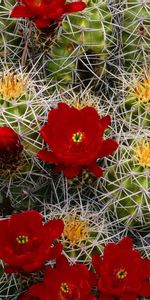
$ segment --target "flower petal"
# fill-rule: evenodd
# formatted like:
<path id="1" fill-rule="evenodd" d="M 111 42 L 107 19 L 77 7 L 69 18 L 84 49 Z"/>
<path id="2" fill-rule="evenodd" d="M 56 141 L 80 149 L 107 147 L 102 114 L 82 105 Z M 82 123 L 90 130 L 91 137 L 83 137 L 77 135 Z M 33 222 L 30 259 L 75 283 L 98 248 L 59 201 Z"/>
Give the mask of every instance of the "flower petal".
<path id="1" fill-rule="evenodd" d="M 87 300 L 96 300 L 96 297 L 95 296 L 91 294 L 92 295 L 87 296 L 86 299 Z"/>
<path id="2" fill-rule="evenodd" d="M 64 228 L 64 224 L 62 220 L 61 219 L 55 220 L 50 220 L 43 225 L 44 226 L 44 230 L 46 230 L 46 234 L 48 239 L 52 242 L 56 239 L 59 238 L 62 233 Z"/>
<path id="3" fill-rule="evenodd" d="M 104 116 L 102 119 L 101 117 L 100 124 L 102 127 L 104 132 L 106 128 L 110 125 L 111 119 L 109 115 Z"/>
<path id="4" fill-rule="evenodd" d="M 57 172 L 59 172 L 63 171 L 65 177 L 66 176 L 68 178 L 72 178 L 78 176 L 80 172 L 81 168 L 80 166 L 67 166 L 69 167 L 62 165 L 58 165 L 60 166 L 57 166 L 53 169 Z"/>
<path id="5" fill-rule="evenodd" d="M 58 163 L 60 162 L 58 158 L 51 152 L 49 152 L 45 150 L 40 150 L 36 155 L 38 158 L 44 161 L 51 163 Z"/>
<path id="6" fill-rule="evenodd" d="M 150 277 L 150 259 L 146 259 L 146 257 L 143 261 L 143 267 L 145 278 L 146 279 Z"/>
<path id="7" fill-rule="evenodd" d="M 62 111 L 67 109 L 68 111 L 70 108 L 70 106 L 65 103 L 61 102 L 59 103 L 58 104 L 58 108 L 62 110 Z"/>
<path id="8" fill-rule="evenodd" d="M 132 250 L 133 246 L 133 242 L 131 238 L 128 236 L 124 237 L 123 239 L 120 239 L 122 240 L 118 242 L 118 246 L 121 247 L 123 248 L 121 249 L 125 249 Z"/>
<path id="9" fill-rule="evenodd" d="M 19 6 L 15 6 L 12 10 L 10 15 L 12 16 L 10 17 L 19 18 L 27 18 L 25 17 L 29 18 L 33 16 L 33 12 L 30 11 L 28 7 L 27 9 L 27 7 L 18 5 Z"/>
<path id="10" fill-rule="evenodd" d="M 50 248 L 49 254 L 47 259 L 50 260 L 52 260 L 60 256 L 62 252 L 63 248 L 62 244 L 61 243 L 57 243 L 55 246 Z"/>
<path id="11" fill-rule="evenodd" d="M 39 28 L 44 28 L 49 26 L 50 24 L 50 20 L 48 19 L 44 19 L 41 17 L 42 18 L 38 18 L 34 20 L 35 25 Z"/>
<path id="12" fill-rule="evenodd" d="M 116 300 L 116 296 L 105 294 L 101 294 L 100 296 L 100 300 Z M 122 299 L 121 298 L 121 300 L 122 300 Z"/>
<path id="13" fill-rule="evenodd" d="M 81 11 L 85 9 L 86 5 L 85 3 L 80 1 L 81 2 L 76 2 L 70 3 L 65 5 L 64 9 L 64 13 L 68 13 L 67 14 L 69 13 Z"/>
<path id="14" fill-rule="evenodd" d="M 102 260 L 100 256 L 96 253 L 95 252 L 92 256 L 92 264 L 96 272 L 100 277 L 101 274 L 101 268 Z"/>
<path id="15" fill-rule="evenodd" d="M 40 269 L 41 269 L 42 263 L 40 262 L 32 262 L 34 263 L 27 264 L 23 266 L 22 265 L 22 269 L 26 272 L 31 272 L 36 271 Z"/>
<path id="16" fill-rule="evenodd" d="M 143 297 L 150 297 L 150 282 L 146 281 L 144 281 L 142 285 L 140 292 L 139 290 L 139 295 Z"/>
<path id="17" fill-rule="evenodd" d="M 5 273 L 9 274 L 14 273 L 19 273 L 20 272 L 20 268 L 19 268 L 9 265 L 5 266 L 4 269 Z"/>
<path id="18" fill-rule="evenodd" d="M 93 163 L 92 164 L 87 166 L 88 169 L 97 177 L 101 177 L 103 173 L 103 172 L 100 166 L 98 166 L 95 162 Z"/>
<path id="19" fill-rule="evenodd" d="M 33 284 L 31 287 L 30 286 L 28 291 L 29 295 L 33 295 L 31 296 L 37 297 L 37 299 L 49 299 L 49 291 L 48 291 L 46 286 L 44 285 L 46 284 L 40 283 L 36 284 Z"/>
<path id="20" fill-rule="evenodd" d="M 69 262 L 65 256 L 63 255 L 61 255 L 57 258 L 56 263 L 56 268 L 61 269 L 63 268 L 64 270 L 64 268 L 69 266 Z"/>
<path id="21" fill-rule="evenodd" d="M 124 295 L 120 298 L 123 300 L 137 300 L 138 299 L 136 295 L 132 294 L 128 294 Z"/>
<path id="22" fill-rule="evenodd" d="M 101 149 L 99 153 L 98 154 L 99 158 L 101 158 L 112 154 L 118 147 L 118 143 L 116 141 L 111 139 L 106 139 L 108 140 L 103 141 Z"/>

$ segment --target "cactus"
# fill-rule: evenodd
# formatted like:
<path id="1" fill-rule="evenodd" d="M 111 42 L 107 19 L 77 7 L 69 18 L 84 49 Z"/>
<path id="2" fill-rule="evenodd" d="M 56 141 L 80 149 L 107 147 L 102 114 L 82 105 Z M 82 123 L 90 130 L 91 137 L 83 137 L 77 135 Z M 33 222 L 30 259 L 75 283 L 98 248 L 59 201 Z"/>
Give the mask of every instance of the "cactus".
<path id="1" fill-rule="evenodd" d="M 38 95 L 35 88 L 35 83 L 30 79 L 30 75 L 18 70 L 14 72 L 9 70 L 1 73 L 0 80 L 0 106 L 1 104 L 0 113 L 0 126 L 10 126 L 20 135 L 23 140 L 23 146 L 27 152 L 36 153 L 40 144 L 38 136 L 38 131 L 40 127 L 40 123 L 39 119 L 44 115 L 44 102 Z M 34 144 L 32 143 L 34 139 Z"/>
<path id="2" fill-rule="evenodd" d="M 120 219 L 120 221 L 124 223 L 129 227 L 139 226 L 143 228 L 148 226 L 150 220 L 149 216 L 149 210 L 150 174 L 150 142 L 148 138 L 134 141 L 128 141 L 128 145 L 121 144 L 120 150 L 117 155 L 111 163 L 106 176 L 106 184 L 104 189 L 109 200 L 109 208 L 112 209 L 116 217 Z"/>
<path id="3" fill-rule="evenodd" d="M 59 30 L 55 41 L 52 46 L 50 54 L 51 58 L 48 64 L 48 70 L 55 81 L 59 81 L 63 83 L 71 83 L 73 79 L 73 76 L 77 71 L 82 78 L 87 79 L 90 72 L 90 77 L 93 77 L 94 73 L 96 73 L 98 77 L 104 72 L 106 59 L 108 58 L 109 48 L 112 41 L 110 43 L 110 36 L 113 30 L 112 20 L 112 16 L 110 11 L 106 4 L 102 1 L 89 0 L 91 1 L 87 1 L 87 8 L 81 13 L 75 14 L 68 17 L 63 20 L 62 25 Z M 80 63 L 83 69 L 80 73 Z"/>
<path id="4" fill-rule="evenodd" d="M 0 75 L 0 126 L 6 126 L 11 128 L 20 136 L 23 149 L 20 159 L 13 160 L 4 164 L 2 169 L 0 165 L 0 173 L 1 195 L 3 206 L 3 208 L 7 207 L 7 199 L 9 199 L 12 208 L 23 209 L 32 208 L 37 202 L 37 195 L 40 197 L 43 192 L 43 186 L 42 177 L 46 185 L 47 180 L 44 180 L 45 174 L 46 174 L 42 164 L 37 163 L 34 157 L 43 144 L 39 136 L 39 130 L 45 119 L 49 103 L 50 102 L 45 103 L 45 98 L 43 92 L 46 88 L 43 83 L 37 80 L 36 81 L 31 72 L 27 74 L 21 67 L 14 70 L 14 68 L 4 70 Z M 33 75 L 37 77 L 37 72 Z"/>
<path id="5" fill-rule="evenodd" d="M 125 2 L 123 2 L 122 6 L 123 14 L 122 37 L 122 50 L 125 61 L 125 65 L 130 68 L 130 69 L 134 67 L 138 68 L 140 64 L 141 65 L 145 65 L 145 56 L 148 62 L 148 60 L 150 47 L 150 27 L 149 23 L 150 9 L 149 4 L 150 6 L 150 1 L 136 1 L 128 0 Z"/>
<path id="6" fill-rule="evenodd" d="M 134 78 L 128 85 L 127 91 L 125 95 L 122 103 L 119 107 L 123 121 L 128 127 L 132 122 L 132 127 L 139 128 L 148 129 L 150 125 L 150 87 L 149 89 L 150 82 L 150 78 L 149 71 L 144 73 L 146 74 L 141 74 L 138 78 Z"/>
<path id="7" fill-rule="evenodd" d="M 150 192 L 150 138 L 149 134 L 150 118 L 150 94 L 149 47 L 150 27 L 149 23 L 150 7 L 150 0 L 125 0 L 121 1 L 103 0 L 83 0 L 88 6 L 80 12 L 69 14 L 62 14 L 60 19 L 52 20 L 47 14 L 47 27 L 43 28 L 36 27 L 39 23 L 38 17 L 39 11 L 35 9 L 44 3 L 51 5 L 51 0 L 31 1 L 0 0 L 0 128 L 7 127 L 16 132 L 18 139 L 13 149 L 17 149 L 16 153 L 12 151 L 7 142 L 3 150 L 3 142 L 8 140 L 4 134 L 0 143 L 0 216 L 6 219 L 9 215 L 31 209 L 35 209 L 43 214 L 45 221 L 61 218 L 64 222 L 64 230 L 59 240 L 63 247 L 63 253 L 71 265 L 75 263 L 83 263 L 92 271 L 91 259 L 94 252 L 103 255 L 105 246 L 110 242 L 116 242 L 126 235 L 132 236 L 136 244 L 135 248 L 140 250 L 145 257 L 150 258 L 149 244 L 150 204 L 149 196 Z M 74 108 L 81 109 L 88 106 L 95 108 L 101 118 L 108 115 L 111 117 L 111 126 L 104 132 L 104 140 L 111 139 L 119 141 L 120 146 L 114 154 L 104 158 L 101 147 L 99 161 L 95 158 L 95 162 L 103 168 L 103 177 L 97 178 L 83 165 L 80 173 L 75 173 L 76 177 L 65 178 L 64 174 L 55 172 L 62 169 L 62 164 L 54 151 L 57 145 L 48 145 L 43 132 L 51 141 L 53 133 L 58 147 L 58 153 L 66 142 L 66 148 L 61 155 L 62 160 L 69 151 L 69 140 L 66 139 L 67 133 L 73 123 L 72 117 L 66 122 L 67 117 L 61 114 L 54 120 L 55 109 L 61 101 L 60 108 L 67 109 L 65 104 L 69 106 L 68 114 Z M 24 299 L 19 297 L 32 284 L 42 282 L 44 273 L 44 267 L 34 273 L 5 274 L 3 262 L 0 260 L 0 298 L 9 300 L 16 299 Z M 85 123 L 83 123 L 83 133 L 78 130 L 81 121 L 75 115 L 76 129 L 70 134 L 75 153 L 79 156 L 78 140 L 82 153 L 83 146 L 80 142 L 84 136 Z M 96 132 L 90 121 L 94 119 L 94 109 L 87 127 L 91 135 L 91 148 L 95 150 L 94 139 Z M 11 10 L 17 11 L 16 6 L 21 6 L 21 10 L 27 13 L 25 20 L 12 17 Z M 75 166 L 78 162 L 69 159 L 63 162 L 66 168 Z M 17 237 L 23 237 L 22 247 L 29 242 L 29 237 L 21 232 Z M 38 152 L 43 149 L 45 156 L 46 164 L 38 158 Z M 54 261 L 48 260 L 44 263 L 46 268 L 56 266 Z M 57 126 L 62 117 L 64 121 L 64 128 L 60 135 L 61 126 Z M 47 131 L 43 131 L 41 138 L 38 130 L 44 127 Z M 40 20 L 44 22 L 46 15 L 40 14 Z M 86 142 L 84 150 L 88 153 L 89 144 Z M 73 1 L 69 0 L 62 5 L 70 5 Z M 104 150 L 110 150 L 107 143 Z M 52 121 L 46 126 L 48 118 Z M 30 4 L 25 9 L 26 1 Z M 96 140 L 102 139 L 98 134 Z M 35 10 L 32 11 L 32 2 Z M 107 116 L 103 121 L 109 120 Z M 89 157 L 87 154 L 87 165 Z M 33 232 L 35 227 L 33 222 Z"/>
<path id="8" fill-rule="evenodd" d="M 14 4 L 16 3 L 15 0 L 2 0 L 0 3 L 0 57 L 9 59 L 11 56 L 14 60 L 16 56 L 17 60 L 20 54 L 21 56 L 22 46 L 22 31 L 21 27 L 19 23 L 16 23 L 16 20 L 12 19 L 9 18 L 10 11 Z"/>
<path id="9" fill-rule="evenodd" d="M 91 261 L 92 255 L 95 252 L 102 254 L 105 245 L 108 241 L 112 241 L 112 236 L 116 234 L 120 235 L 120 232 L 117 233 L 115 226 L 112 228 L 110 223 L 106 220 L 104 216 L 104 212 L 100 209 L 100 205 L 96 201 L 88 199 L 88 201 L 84 204 L 76 201 L 74 207 L 68 205 L 71 198 L 69 198 L 68 204 L 65 200 L 63 203 L 56 205 L 52 205 L 48 204 L 44 207 L 43 211 L 47 220 L 51 219 L 62 219 L 64 223 L 64 230 L 60 240 L 63 246 L 64 253 L 68 260 L 72 263 L 78 262 L 88 264 L 86 265 L 91 265 Z"/>

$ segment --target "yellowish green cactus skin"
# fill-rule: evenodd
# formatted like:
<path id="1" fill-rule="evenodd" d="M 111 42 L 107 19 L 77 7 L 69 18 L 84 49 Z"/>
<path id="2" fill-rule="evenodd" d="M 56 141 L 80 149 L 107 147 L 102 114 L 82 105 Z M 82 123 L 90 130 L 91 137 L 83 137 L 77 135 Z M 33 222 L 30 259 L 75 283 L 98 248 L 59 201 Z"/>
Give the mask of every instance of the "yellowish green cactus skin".
<path id="1" fill-rule="evenodd" d="M 7 72 L 9 73 L 1 73 L 0 82 L 0 126 L 10 126 L 20 135 L 23 140 L 23 144 L 26 150 L 31 152 L 36 153 L 40 147 L 40 142 L 38 141 L 39 137 L 39 132 L 40 124 L 38 118 L 39 115 L 43 114 L 43 104 L 41 99 L 38 99 L 33 83 L 26 74 L 17 74 Z"/>
<path id="2" fill-rule="evenodd" d="M 129 127 L 132 122 L 132 126 L 139 126 L 143 128 L 149 128 L 150 126 L 150 108 L 146 107 L 145 106 L 143 103 L 139 102 L 137 97 L 131 96 L 129 96 L 124 99 L 123 105 L 121 109 L 122 110 L 121 115 L 124 120 L 124 123 Z"/>
<path id="3" fill-rule="evenodd" d="M 57 37 L 51 50 L 51 60 L 48 65 L 48 69 L 55 81 L 61 80 L 65 82 L 72 82 L 74 70 L 76 70 L 80 59 L 88 57 L 89 61 L 89 69 L 90 67 L 90 59 L 95 59 L 98 64 L 96 71 L 93 68 L 93 72 L 98 72 L 98 76 L 101 74 L 108 56 L 108 51 L 109 47 L 112 42 L 112 36 L 110 39 L 113 29 L 112 20 L 112 16 L 110 11 L 107 6 L 103 1 L 97 1 L 91 0 L 87 2 L 87 7 L 84 11 L 66 17 L 63 21 Z"/>
<path id="4" fill-rule="evenodd" d="M 106 177 L 107 184 L 106 185 L 107 195 L 110 200 L 110 209 L 112 209 L 115 215 L 120 221 L 124 223 L 130 227 L 136 226 L 140 226 L 147 227 L 150 221 L 150 216 L 149 212 L 150 200 L 149 196 L 150 190 L 150 142 L 146 140 L 141 140 L 136 146 L 131 144 L 129 147 L 123 146 L 120 149 L 118 153 L 117 161 L 115 164 L 111 163 L 108 173 Z"/>
<path id="5" fill-rule="evenodd" d="M 129 127 L 132 123 L 132 127 L 137 127 L 143 129 L 149 129 L 150 123 L 150 78 L 149 71 L 144 74 L 141 74 L 138 78 L 133 81 L 135 82 L 131 82 L 129 86 L 125 92 L 125 95 L 122 103 L 120 106 L 121 115 L 123 123 L 127 125 Z"/>
<path id="6" fill-rule="evenodd" d="M 145 56 L 148 59 L 150 51 L 150 21 L 149 23 L 150 15 L 150 1 L 132 0 L 127 0 L 127 3 L 122 7 L 123 11 L 123 15 L 122 36 L 122 42 L 123 50 L 122 48 L 124 58 L 125 60 L 125 66 L 127 67 L 134 68 L 132 67 L 138 68 L 140 63 L 140 65 L 141 65 L 145 63 Z"/>
<path id="7" fill-rule="evenodd" d="M 18 54 L 21 53 L 21 48 L 22 50 L 21 43 L 21 29 L 17 23 L 15 19 L 10 18 L 10 12 L 12 8 L 16 3 L 16 1 L 14 0 L 1 0 L 0 3 L 0 57 L 9 57 L 11 54 L 12 58 L 13 56 Z"/>

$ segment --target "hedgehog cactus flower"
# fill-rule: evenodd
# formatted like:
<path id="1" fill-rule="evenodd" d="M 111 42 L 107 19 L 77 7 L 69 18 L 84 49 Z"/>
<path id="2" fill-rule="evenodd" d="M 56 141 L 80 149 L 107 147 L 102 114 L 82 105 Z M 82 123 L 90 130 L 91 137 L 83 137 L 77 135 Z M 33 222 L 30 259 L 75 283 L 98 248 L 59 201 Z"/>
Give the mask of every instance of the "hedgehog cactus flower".
<path id="1" fill-rule="evenodd" d="M 21 143 L 19 135 L 11 128 L 9 127 L 7 127 L 3 126 L 5 127 L 0 127 L 0 165 L 2 168 L 2 169 L 9 165 L 11 168 L 11 165 L 20 160 L 21 156 L 21 153 L 23 149 L 23 147 Z"/>
<path id="2" fill-rule="evenodd" d="M 56 299 L 61 300 L 95 300 L 95 296 L 91 294 L 91 277 L 90 273 L 85 265 L 77 264 L 70 266 L 67 260 L 64 256 L 61 257 L 56 260 L 56 269 L 48 268 L 46 271 L 44 282 L 34 285 L 29 288 L 28 293 L 25 297 L 20 299 L 31 299 L 33 298 L 27 298 L 27 295 L 36 297 L 32 299 L 46 300 Z"/>
<path id="3" fill-rule="evenodd" d="M 0 220 L 0 258 L 8 265 L 4 268 L 6 272 L 30 272 L 35 271 L 41 268 L 46 260 L 50 260 L 54 259 L 61 254 L 62 248 L 61 244 L 59 243 L 52 247 L 52 242 L 60 236 L 63 230 L 64 225 L 62 220 L 50 220 L 44 224 L 42 224 L 42 215 L 36 211 L 30 210 L 19 214 L 12 215 L 9 219 Z"/>
<path id="4" fill-rule="evenodd" d="M 128 237 L 124 237 L 118 244 L 110 243 L 105 247 L 104 254 L 102 258 L 97 254 L 93 254 L 93 264 L 97 274 L 99 275 L 98 288 L 101 293 L 100 300 L 118 300 L 116 299 L 125 300 L 135 300 L 139 297 L 150 297 L 150 283 L 148 279 L 150 276 L 150 260 L 141 258 L 139 251 L 133 249 L 133 245 L 132 240 Z"/>
<path id="5" fill-rule="evenodd" d="M 62 15 L 80 11 L 84 9 L 86 6 L 85 2 L 80 1 L 78 2 L 68 3 L 67 4 L 65 0 L 20 0 L 18 5 L 13 8 L 11 13 L 11 17 L 20 18 L 20 17 L 27 18 L 31 18 L 37 27 L 47 27 L 52 23 L 59 21 L 61 19 Z"/>
<path id="6" fill-rule="evenodd" d="M 48 117 L 48 123 L 42 127 L 40 133 L 42 137 L 51 149 L 51 151 L 42 150 L 38 152 L 37 156 L 42 160 L 47 162 L 56 164 L 55 171 L 59 172 L 63 171 L 65 176 L 69 178 L 75 177 L 79 174 L 82 169 L 87 169 L 93 173 L 96 177 L 102 176 L 102 169 L 98 166 L 96 162 L 98 158 L 101 158 L 111 154 L 117 149 L 118 145 L 116 141 L 109 139 L 103 140 L 103 133 L 110 123 L 110 116 L 105 116 L 101 120 L 96 110 L 92 107 L 87 106 L 82 109 L 78 109 L 71 107 L 64 103 L 59 103 L 57 108 L 50 111 Z"/>

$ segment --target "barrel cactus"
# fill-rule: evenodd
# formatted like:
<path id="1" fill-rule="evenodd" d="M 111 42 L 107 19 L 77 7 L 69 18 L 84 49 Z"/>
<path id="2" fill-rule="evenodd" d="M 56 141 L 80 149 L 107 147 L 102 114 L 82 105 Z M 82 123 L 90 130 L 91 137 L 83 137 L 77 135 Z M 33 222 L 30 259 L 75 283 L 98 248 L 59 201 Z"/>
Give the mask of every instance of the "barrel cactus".
<path id="1" fill-rule="evenodd" d="M 4 57 L 8 59 L 11 57 L 13 60 L 18 59 L 21 54 L 22 49 L 23 45 L 22 34 L 22 29 L 19 23 L 15 20 L 9 17 L 10 13 L 11 10 L 14 4 L 16 3 L 15 0 L 4 0 L 0 1 L 0 57 L 2 58 Z"/>
<path id="2" fill-rule="evenodd" d="M 113 44 L 113 40 L 110 36 L 113 30 L 112 19 L 112 15 L 106 3 L 102 1 L 90 0 L 86 2 L 88 7 L 82 12 L 69 16 L 63 20 L 62 24 L 59 30 L 55 41 L 51 49 L 50 56 L 50 60 L 48 64 L 48 70 L 55 81 L 59 81 L 63 83 L 71 83 L 75 74 L 77 78 L 81 76 L 81 79 L 90 79 L 95 73 L 98 78 L 105 70 L 105 64 L 108 57 L 109 51 L 109 47 Z"/>
<path id="3" fill-rule="evenodd" d="M 122 50 L 125 61 L 125 63 L 126 67 L 130 67 L 130 71 L 132 67 L 138 68 L 140 64 L 141 65 L 145 65 L 145 59 L 146 57 L 148 62 L 148 60 L 150 48 L 150 26 L 149 22 L 150 12 L 150 1 L 136 1 L 128 0 L 124 2 L 123 2 L 121 7 L 123 14 L 123 23 L 121 27 L 122 35 Z"/>
<path id="4" fill-rule="evenodd" d="M 96 201 L 88 199 L 88 201 L 83 204 L 78 203 L 78 199 L 75 203 L 74 207 L 69 205 L 69 201 L 71 201 L 72 196 L 68 198 L 68 204 L 65 200 L 63 203 L 56 205 L 46 204 L 43 211 L 47 220 L 50 218 L 55 219 L 62 219 L 64 223 L 64 230 L 61 236 L 60 240 L 63 246 L 64 253 L 68 260 L 72 263 L 81 262 L 79 263 L 91 264 L 91 259 L 94 252 L 101 254 L 103 251 L 105 244 L 112 239 L 112 235 L 115 234 L 115 229 L 111 227 L 111 224 L 105 219 L 103 210 L 101 211 L 99 203 Z M 120 232 L 117 233 L 120 234 Z"/>
<path id="5" fill-rule="evenodd" d="M 39 87 L 35 87 L 35 80 L 30 79 L 30 75 L 18 69 L 15 72 L 10 70 L 4 70 L 0 75 L 0 106 L 1 104 L 0 113 L 0 126 L 10 126 L 21 136 L 23 140 L 23 144 L 26 150 L 35 154 L 40 144 L 38 137 L 38 130 L 40 127 L 40 119 L 44 118 L 45 109 L 44 108 L 44 100 L 37 94 L 39 93 L 35 90 Z M 32 143 L 34 139 L 34 144 Z"/>
<path id="6" fill-rule="evenodd" d="M 117 157 L 115 157 L 111 164 L 106 177 L 106 181 L 105 192 L 107 192 L 106 196 L 109 201 L 109 208 L 112 209 L 117 219 L 124 223 L 131 228 L 135 226 L 141 226 L 146 228 L 148 226 L 150 219 L 149 209 L 150 201 L 149 203 L 150 181 L 150 142 L 148 137 L 137 140 L 128 141 L 128 145 L 123 144 L 118 152 Z"/>
<path id="7" fill-rule="evenodd" d="M 147 72 L 143 72 L 137 76 L 137 75 L 132 78 L 127 84 L 127 88 L 125 88 L 123 99 L 121 104 L 119 104 L 119 109 L 121 113 L 122 121 L 129 129 L 132 123 L 132 128 L 134 127 L 135 128 L 148 129 L 150 125 L 150 75 L 148 70 Z"/>

